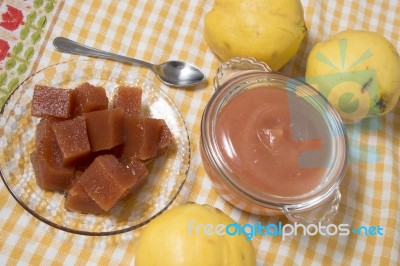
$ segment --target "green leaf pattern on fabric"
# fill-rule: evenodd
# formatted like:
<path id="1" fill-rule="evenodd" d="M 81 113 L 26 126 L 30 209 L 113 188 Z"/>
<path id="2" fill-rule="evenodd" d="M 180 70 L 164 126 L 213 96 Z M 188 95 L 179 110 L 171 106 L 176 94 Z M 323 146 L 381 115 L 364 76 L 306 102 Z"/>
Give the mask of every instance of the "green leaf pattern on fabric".
<path id="1" fill-rule="evenodd" d="M 0 76 L 0 87 L 2 87 L 6 84 L 7 78 L 7 73 L 1 73 Z"/>
<path id="2" fill-rule="evenodd" d="M 0 109 L 2 108 L 9 97 L 22 81 L 27 77 L 29 68 L 33 62 L 34 57 L 40 48 L 40 42 L 45 34 L 44 31 L 48 23 L 49 14 L 54 11 L 58 1 L 54 0 L 35 0 L 32 5 L 28 10 L 29 13 L 24 17 L 24 23 L 19 30 L 19 36 L 17 35 L 19 39 L 10 50 L 10 56 L 8 57 L 2 62 L 4 71 L 0 75 Z"/>

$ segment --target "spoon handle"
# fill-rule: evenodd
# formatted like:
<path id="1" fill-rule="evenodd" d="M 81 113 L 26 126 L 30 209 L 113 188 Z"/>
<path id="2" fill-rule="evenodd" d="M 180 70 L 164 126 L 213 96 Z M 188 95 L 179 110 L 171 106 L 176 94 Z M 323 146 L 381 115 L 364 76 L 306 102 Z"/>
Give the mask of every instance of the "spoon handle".
<path id="1" fill-rule="evenodd" d="M 63 37 L 57 37 L 53 40 L 53 44 L 57 51 L 67 53 L 86 56 L 99 58 L 108 59 L 130 64 L 138 64 L 146 67 L 153 70 L 154 65 L 150 63 L 140 60 L 129 57 L 124 56 L 108 52 L 93 48 L 79 43 Z"/>

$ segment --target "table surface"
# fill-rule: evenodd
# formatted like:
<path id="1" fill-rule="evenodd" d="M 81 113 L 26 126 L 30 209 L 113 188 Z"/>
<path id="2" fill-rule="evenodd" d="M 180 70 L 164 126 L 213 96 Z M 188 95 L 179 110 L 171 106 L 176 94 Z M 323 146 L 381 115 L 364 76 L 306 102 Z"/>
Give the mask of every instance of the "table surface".
<path id="1" fill-rule="evenodd" d="M 81 57 L 55 52 L 51 41 L 58 36 L 64 36 L 88 45 L 153 62 L 161 62 L 170 59 L 178 59 L 192 63 L 204 70 L 207 77 L 207 82 L 189 90 L 183 90 L 160 85 L 174 102 L 182 114 L 189 132 L 192 152 L 191 164 L 181 198 L 199 203 L 207 203 L 220 209 L 240 223 L 288 223 L 285 217 L 262 217 L 245 213 L 226 202 L 214 189 L 203 168 L 198 147 L 202 111 L 213 92 L 213 79 L 220 62 L 208 47 L 203 37 L 203 22 L 205 14 L 212 8 L 213 0 L 180 1 L 176 0 L 154 1 L 62 1 L 46 0 L 42 1 L 4 0 L 0 5 L 0 107 L 4 104 L 12 91 L 29 75 L 49 65 Z M 257 252 L 257 265 L 320 265 L 337 264 L 354 265 L 398 265 L 400 249 L 400 220 L 400 163 L 400 105 L 382 119 L 379 127 L 371 127 L 368 121 L 347 127 L 351 153 L 348 169 L 340 188 L 342 195 L 339 212 L 332 223 L 336 224 L 347 223 L 353 228 L 364 226 L 379 226 L 383 228 L 383 236 L 349 234 L 345 236 L 293 236 L 284 240 L 280 237 L 257 236 L 252 240 Z M 43 265 L 76 264 L 99 265 L 134 264 L 135 246 L 139 230 L 116 236 L 100 237 L 81 236 L 57 230 L 35 219 L 18 204 L 1 182 L 0 192 L 0 265 Z M 304 75 L 306 58 L 312 46 L 334 33 L 350 28 L 377 31 L 389 39 L 400 52 L 400 2 L 385 0 L 342 0 L 328 1 L 308 0 L 303 2 L 308 35 L 297 54 L 281 71 L 293 76 L 300 77 Z M 366 156 L 371 149 L 376 152 L 374 159 Z"/>

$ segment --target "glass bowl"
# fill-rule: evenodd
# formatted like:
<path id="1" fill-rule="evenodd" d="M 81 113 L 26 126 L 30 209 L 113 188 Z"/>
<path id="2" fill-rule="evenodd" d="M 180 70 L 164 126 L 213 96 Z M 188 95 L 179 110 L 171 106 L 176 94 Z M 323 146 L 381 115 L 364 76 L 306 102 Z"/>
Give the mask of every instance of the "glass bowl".
<path id="1" fill-rule="evenodd" d="M 140 227 L 167 209 L 176 198 L 185 182 L 190 160 L 190 147 L 188 133 L 183 119 L 177 108 L 162 89 L 154 84 L 151 80 L 138 73 L 134 67 L 102 60 L 80 60 L 61 63 L 47 67 L 32 75 L 20 85 L 11 96 L 3 108 L 0 118 L 0 163 L 1 177 L 9 191 L 22 207 L 38 219 L 52 226 L 68 232 L 87 235 L 110 235 L 126 232 Z M 134 86 L 139 86 L 143 89 L 142 104 L 144 115 L 148 117 L 164 119 L 173 134 L 173 140 L 166 154 L 157 158 L 149 165 L 149 176 L 147 182 L 139 187 L 138 191 L 120 202 L 115 207 L 105 214 L 99 215 L 85 214 L 67 211 L 64 207 L 65 194 L 58 192 L 51 192 L 40 189 L 36 183 L 33 169 L 30 160 L 30 155 L 34 148 L 35 129 L 40 119 L 32 116 L 30 110 L 34 86 L 38 84 L 64 88 L 73 88 L 86 81 L 93 85 L 102 86 L 106 89 L 107 97 L 111 99 L 114 89 L 119 85 Z"/>
<path id="2" fill-rule="evenodd" d="M 251 58 L 233 58 L 228 62 L 224 62 L 219 69 L 214 81 L 215 91 L 204 111 L 201 123 L 200 150 L 205 169 L 216 189 L 224 198 L 235 206 L 251 213 L 271 216 L 286 215 L 290 221 L 306 224 L 330 222 L 337 213 L 341 196 L 339 186 L 346 172 L 348 153 L 348 143 L 345 128 L 339 115 L 323 95 L 309 85 L 300 80 L 292 78 L 282 73 L 271 71 L 268 66 Z"/>

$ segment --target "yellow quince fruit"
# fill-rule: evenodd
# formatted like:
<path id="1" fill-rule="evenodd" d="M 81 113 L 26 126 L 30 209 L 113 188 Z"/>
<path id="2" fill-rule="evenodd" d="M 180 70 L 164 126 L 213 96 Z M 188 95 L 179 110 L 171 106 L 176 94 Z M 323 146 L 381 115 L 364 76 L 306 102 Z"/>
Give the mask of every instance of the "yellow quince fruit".
<path id="1" fill-rule="evenodd" d="M 388 40 L 378 33 L 364 30 L 346 30 L 332 36 L 328 39 L 316 44 L 310 52 L 307 60 L 306 71 L 306 81 L 321 91 L 331 103 L 338 111 L 345 123 L 354 123 L 364 118 L 374 116 L 381 116 L 388 113 L 395 107 L 400 95 L 400 58 L 398 53 L 393 45 Z"/>
<path id="2" fill-rule="evenodd" d="M 303 8 L 299 0 L 216 0 L 213 9 L 206 14 L 205 19 L 204 37 L 210 48 L 221 60 L 227 61 L 232 57 L 252 57 L 258 60 L 266 63 L 274 70 L 278 70 L 288 62 L 295 54 L 298 50 L 302 41 L 306 35 L 307 31 L 304 20 Z"/>
<path id="3" fill-rule="evenodd" d="M 251 266 L 256 265 L 255 251 L 251 241 L 242 234 L 231 235 L 226 233 L 226 226 L 234 223 L 232 219 L 221 211 L 208 205 L 201 205 L 194 203 L 188 203 L 183 205 L 172 208 L 154 219 L 144 228 L 140 236 L 136 252 L 135 265 L 140 266 L 215 266 Z"/>

